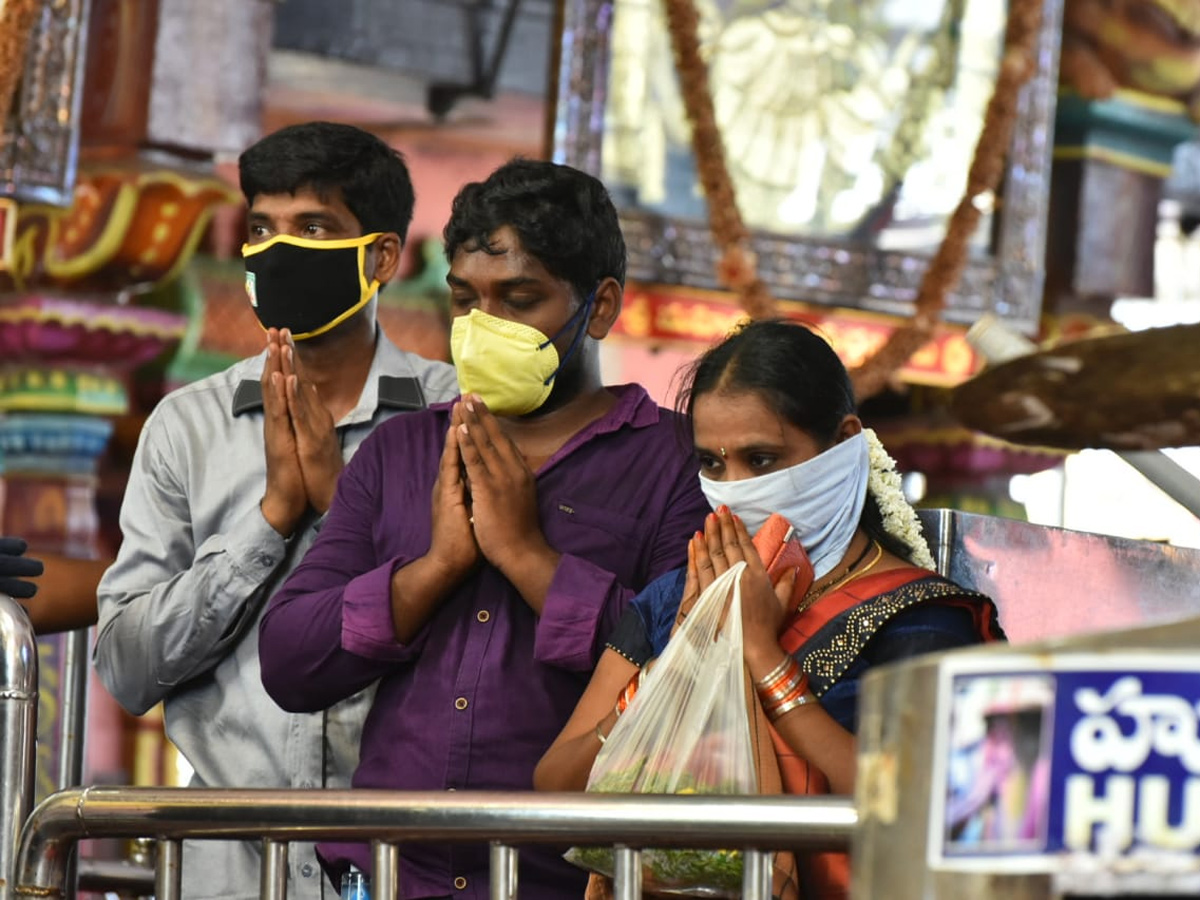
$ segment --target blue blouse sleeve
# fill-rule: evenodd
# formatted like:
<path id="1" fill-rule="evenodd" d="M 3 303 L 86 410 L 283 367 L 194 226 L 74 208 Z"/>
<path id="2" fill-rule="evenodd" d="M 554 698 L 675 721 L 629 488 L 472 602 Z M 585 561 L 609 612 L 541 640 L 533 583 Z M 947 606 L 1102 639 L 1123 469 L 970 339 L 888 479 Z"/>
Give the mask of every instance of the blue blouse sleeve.
<path id="1" fill-rule="evenodd" d="M 871 668 L 921 655 L 980 643 L 981 639 L 976 629 L 971 612 L 962 608 L 929 603 L 916 606 L 895 616 L 870 641 L 859 658 L 847 671 L 844 676 L 821 697 L 821 704 L 827 713 L 844 728 L 852 733 L 856 731 L 859 684 L 862 675 Z"/>
<path id="2" fill-rule="evenodd" d="M 686 570 L 681 568 L 664 574 L 649 584 L 634 598 L 606 643 L 607 647 L 618 653 L 639 667 L 661 654 L 667 643 L 676 615 L 686 579 Z"/>

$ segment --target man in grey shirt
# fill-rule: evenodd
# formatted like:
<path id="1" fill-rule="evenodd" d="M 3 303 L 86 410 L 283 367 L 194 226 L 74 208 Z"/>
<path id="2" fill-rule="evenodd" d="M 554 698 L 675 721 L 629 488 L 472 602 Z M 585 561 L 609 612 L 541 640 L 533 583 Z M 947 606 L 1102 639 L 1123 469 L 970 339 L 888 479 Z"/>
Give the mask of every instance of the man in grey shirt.
<path id="1" fill-rule="evenodd" d="M 346 787 L 356 764 L 360 732 L 370 698 L 362 694 L 320 714 L 286 714 L 265 694 L 259 674 L 258 622 L 266 601 L 302 557 L 330 504 L 340 470 L 375 426 L 389 417 L 457 396 L 453 367 L 400 351 L 381 333 L 376 320 L 376 291 L 395 274 L 415 202 L 410 177 L 401 156 L 372 135 L 350 126 L 312 123 L 282 129 L 249 148 L 239 159 L 240 183 L 248 204 L 247 293 L 267 336 L 265 352 L 166 396 L 147 420 L 138 445 L 121 513 L 122 548 L 99 588 L 99 626 L 93 658 L 100 678 L 121 705 L 138 716 L 163 701 L 167 734 L 194 769 L 193 787 Z M 189 841 L 183 859 L 184 896 L 190 899 L 259 897 L 259 845 Z M 311 845 L 293 844 L 288 855 L 289 896 L 308 900 L 337 895 L 325 881 Z"/>

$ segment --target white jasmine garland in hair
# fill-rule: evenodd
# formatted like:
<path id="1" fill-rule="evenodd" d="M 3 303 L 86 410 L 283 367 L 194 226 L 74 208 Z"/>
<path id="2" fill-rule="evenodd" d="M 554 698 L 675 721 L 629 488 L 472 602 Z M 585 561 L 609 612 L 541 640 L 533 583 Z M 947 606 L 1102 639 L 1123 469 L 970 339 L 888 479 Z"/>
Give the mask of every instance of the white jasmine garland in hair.
<path id="1" fill-rule="evenodd" d="M 930 569 L 936 568 L 931 552 L 923 535 L 921 525 L 915 511 L 905 498 L 900 476 L 895 467 L 895 461 L 884 448 L 873 429 L 863 428 L 869 451 L 869 469 L 868 488 L 881 510 L 884 530 L 913 548 L 912 561 L 915 565 Z"/>

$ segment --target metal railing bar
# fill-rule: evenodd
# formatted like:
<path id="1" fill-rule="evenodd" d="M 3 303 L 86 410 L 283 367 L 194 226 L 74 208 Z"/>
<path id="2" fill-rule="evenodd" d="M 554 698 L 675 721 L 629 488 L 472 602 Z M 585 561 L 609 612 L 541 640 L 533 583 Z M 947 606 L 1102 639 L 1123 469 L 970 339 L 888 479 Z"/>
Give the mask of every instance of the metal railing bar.
<path id="1" fill-rule="evenodd" d="M 660 847 L 719 848 L 735 843 L 767 850 L 787 849 L 800 845 L 815 849 L 844 849 L 858 821 L 851 797 L 651 795 L 513 792 L 407 792 L 376 790 L 314 790 L 88 787 L 58 792 L 42 802 L 31 814 L 24 832 L 29 839 L 54 840 L 87 837 L 185 836 L 190 839 L 376 840 L 489 842 L 501 836 L 509 843 L 616 843 Z"/>
<path id="2" fill-rule="evenodd" d="M 84 837 L 157 837 L 161 839 L 329 840 L 397 843 L 433 841 L 536 843 L 700 848 L 753 847 L 760 849 L 847 849 L 858 819 L 850 797 L 605 795 L 601 794 L 513 792 L 398 792 L 367 790 L 240 790 L 90 787 L 59 792 L 43 801 L 30 815 L 21 834 L 15 871 L 19 892 L 62 883 L 64 847 Z"/>

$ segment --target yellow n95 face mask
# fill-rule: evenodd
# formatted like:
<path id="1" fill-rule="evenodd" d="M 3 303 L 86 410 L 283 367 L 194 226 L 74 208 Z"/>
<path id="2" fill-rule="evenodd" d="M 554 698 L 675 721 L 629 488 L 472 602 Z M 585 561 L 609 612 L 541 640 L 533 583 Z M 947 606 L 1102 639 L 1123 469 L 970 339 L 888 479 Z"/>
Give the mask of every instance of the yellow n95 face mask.
<path id="1" fill-rule="evenodd" d="M 594 296 L 594 291 L 554 337 L 566 332 L 578 318 L 583 318 L 561 363 L 553 340 L 531 326 L 496 317 L 476 309 L 453 319 L 451 330 L 451 350 L 461 394 L 478 394 L 493 414 L 501 416 L 522 416 L 535 411 L 544 404 L 552 391 L 554 379 L 572 355 L 586 330 L 587 318 Z"/>

